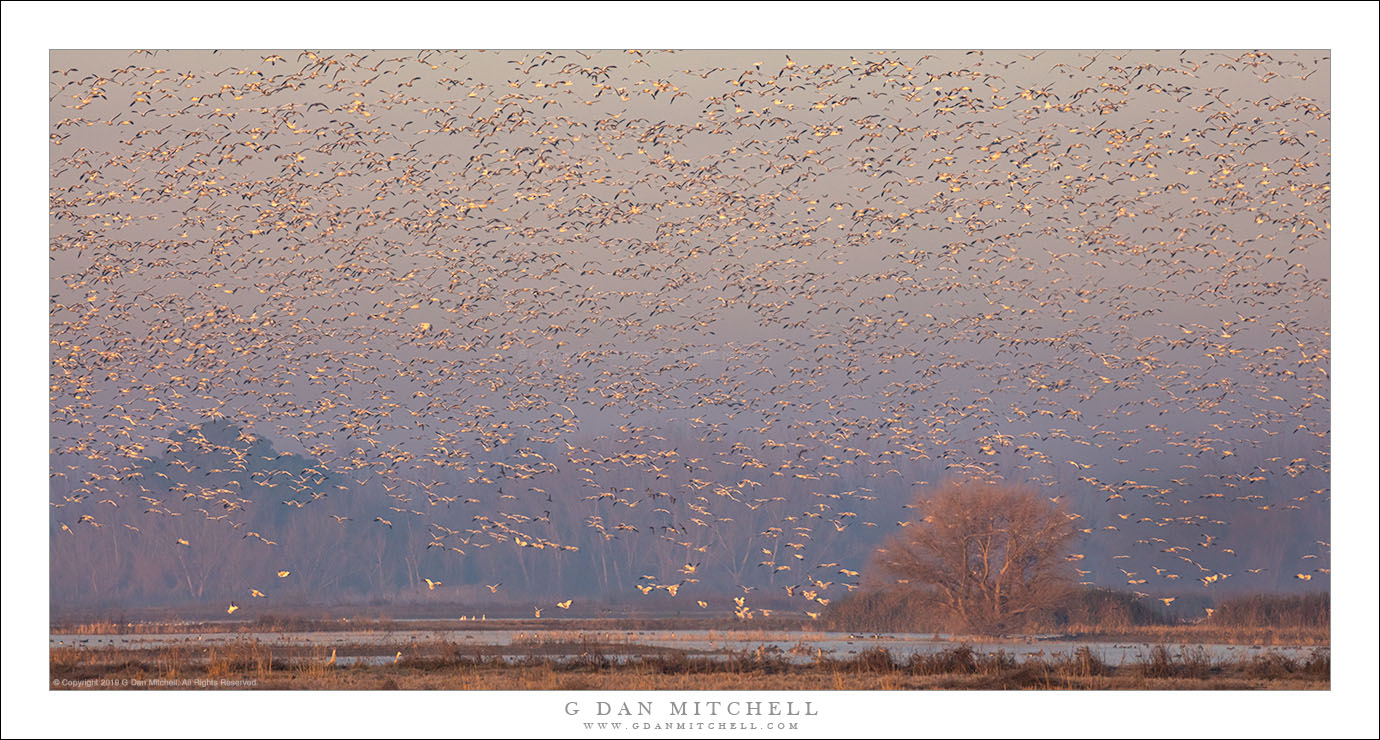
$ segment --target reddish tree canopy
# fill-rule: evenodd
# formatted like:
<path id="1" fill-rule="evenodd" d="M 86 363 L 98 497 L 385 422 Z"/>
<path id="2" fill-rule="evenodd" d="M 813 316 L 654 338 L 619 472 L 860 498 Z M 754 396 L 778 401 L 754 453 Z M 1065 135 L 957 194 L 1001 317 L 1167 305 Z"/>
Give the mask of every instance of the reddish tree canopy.
<path id="1" fill-rule="evenodd" d="M 915 505 L 920 515 L 906 528 L 887 539 L 877 554 L 878 565 L 898 582 L 915 587 L 926 601 L 967 627 L 998 626 L 1013 618 L 1055 605 L 1068 591 L 1071 584 L 1065 557 L 1076 530 L 1068 514 L 1056 503 L 1026 488 L 975 481 L 952 481 L 933 494 L 918 498 Z"/>

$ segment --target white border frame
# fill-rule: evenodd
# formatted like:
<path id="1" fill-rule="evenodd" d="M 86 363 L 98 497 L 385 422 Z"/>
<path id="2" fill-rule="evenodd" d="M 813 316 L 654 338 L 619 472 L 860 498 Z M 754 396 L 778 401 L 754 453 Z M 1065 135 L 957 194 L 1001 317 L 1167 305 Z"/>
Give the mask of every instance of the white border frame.
<path id="1" fill-rule="evenodd" d="M 32 276 L 47 273 L 47 145 L 47 114 L 48 50 L 55 48 L 362 48 L 627 48 L 1325 48 L 1332 49 L 1334 154 L 1333 385 L 1333 534 L 1333 688 L 1330 692 L 1184 693 L 1067 692 L 951 693 L 789 692 L 780 698 L 814 703 L 821 713 L 794 733 L 714 733 L 803 736 L 1105 736 L 1215 735 L 1256 737 L 1371 736 L 1377 735 L 1377 499 L 1372 464 L 1377 446 L 1377 233 L 1376 229 L 1377 5 L 1370 3 L 801 3 L 784 4 L 668 3 L 297 4 L 263 3 L 5 3 L 3 13 L 3 441 L 3 713 L 4 735 L 123 737 L 217 736 L 260 731 L 293 735 L 377 736 L 428 733 L 450 736 L 598 735 L 584 730 L 562 711 L 566 701 L 615 701 L 605 692 L 489 692 L 461 694 L 222 693 L 47 692 L 47 579 L 36 553 L 47 553 L 47 509 L 46 449 L 46 394 L 34 391 L 47 385 L 47 281 Z M 723 699 L 729 692 L 668 698 Z M 619 694 L 618 701 L 667 697 Z M 378 8 L 385 22 L 362 15 Z"/>

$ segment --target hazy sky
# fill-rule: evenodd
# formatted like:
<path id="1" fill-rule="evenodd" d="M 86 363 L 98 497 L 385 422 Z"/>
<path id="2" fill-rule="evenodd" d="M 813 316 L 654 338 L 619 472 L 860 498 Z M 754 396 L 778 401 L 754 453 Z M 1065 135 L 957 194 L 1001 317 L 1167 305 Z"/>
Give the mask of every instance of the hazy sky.
<path id="1" fill-rule="evenodd" d="M 685 593 L 792 584 L 820 562 L 858 570 L 916 493 L 953 475 L 1001 476 L 1059 495 L 1087 523 L 1081 579 L 1125 588 L 1125 572 L 1178 574 L 1134 586 L 1153 595 L 1195 588 L 1206 573 L 1235 588 L 1326 587 L 1330 462 L 1330 62 L 1326 52 L 506 51 L 300 51 L 58 52 L 51 54 L 51 368 L 54 600 L 216 598 L 246 586 L 235 572 L 316 558 L 309 595 L 395 593 L 429 576 L 476 594 L 501 573 L 513 589 L 631 593 L 643 569 L 670 585 L 706 563 Z M 233 461 L 249 439 L 216 441 L 231 467 L 208 471 L 179 456 L 177 435 L 199 421 L 220 417 L 274 448 L 310 458 L 322 475 L 276 475 L 272 460 Z M 73 578 L 97 561 L 116 572 L 200 556 L 206 588 L 148 578 L 135 593 Z M 348 575 L 321 552 L 355 541 L 376 549 L 371 576 Z M 217 542 L 215 556 L 185 553 L 177 539 Z"/>

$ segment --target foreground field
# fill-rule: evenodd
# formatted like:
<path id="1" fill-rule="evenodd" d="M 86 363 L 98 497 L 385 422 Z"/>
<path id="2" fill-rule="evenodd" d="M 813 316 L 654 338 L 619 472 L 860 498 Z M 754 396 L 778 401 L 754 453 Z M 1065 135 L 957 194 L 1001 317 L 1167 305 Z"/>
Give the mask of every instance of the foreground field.
<path id="1" fill-rule="evenodd" d="M 1306 690 L 1330 688 L 1330 657 L 1323 647 L 1296 658 L 1269 650 L 1246 656 L 1214 659 L 1203 647 L 1154 647 L 1135 659 L 1111 666 L 1086 647 L 1068 653 L 1015 655 L 1005 650 L 979 650 L 962 643 L 936 652 L 901 656 L 877 647 L 846 657 L 812 656 L 759 648 L 730 654 L 696 655 L 684 650 L 646 649 L 628 655 L 628 646 L 590 643 L 536 646 L 516 656 L 510 646 L 503 654 L 451 642 L 412 644 L 390 656 L 378 654 L 378 645 L 353 645 L 337 648 L 270 647 L 254 641 L 231 644 L 132 649 L 55 647 L 50 650 L 51 686 L 56 689 L 307 689 L 346 690 L 411 689 L 524 690 L 715 690 L 1073 689 L 1148 690 L 1257 689 Z"/>

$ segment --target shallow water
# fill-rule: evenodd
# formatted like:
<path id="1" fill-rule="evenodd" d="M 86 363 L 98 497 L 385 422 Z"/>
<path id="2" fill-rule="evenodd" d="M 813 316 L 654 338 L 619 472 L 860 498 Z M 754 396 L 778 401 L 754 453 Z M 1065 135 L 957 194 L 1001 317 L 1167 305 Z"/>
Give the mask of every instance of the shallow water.
<path id="1" fill-rule="evenodd" d="M 760 650 L 801 662 L 820 657 L 846 658 L 879 646 L 899 657 L 939 652 L 960 644 L 944 635 L 895 633 L 874 635 L 783 630 L 741 631 L 713 630 L 573 630 L 435 629 L 431 630 L 190 633 L 104 635 L 51 634 L 50 647 L 149 649 L 179 646 L 223 645 L 250 641 L 271 647 L 379 648 L 379 656 L 356 656 L 351 662 L 391 662 L 397 649 L 405 651 L 411 643 L 446 642 L 477 646 L 517 647 L 547 657 L 578 657 L 586 652 L 581 645 L 594 644 L 598 653 L 615 660 L 638 654 L 638 648 L 671 649 L 712 656 Z M 1149 653 L 1153 644 L 1133 642 L 1092 642 L 1032 637 L 972 643 L 976 650 L 983 653 L 1002 651 L 1015 657 L 1068 655 L 1085 646 L 1110 666 L 1138 660 Z M 1267 651 L 1291 658 L 1307 657 L 1315 648 L 1300 646 L 1257 646 L 1214 644 L 1194 645 L 1190 649 L 1201 648 L 1212 661 L 1243 657 Z M 504 653 L 493 657 L 520 659 L 521 655 Z"/>

